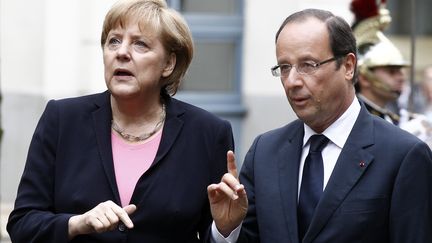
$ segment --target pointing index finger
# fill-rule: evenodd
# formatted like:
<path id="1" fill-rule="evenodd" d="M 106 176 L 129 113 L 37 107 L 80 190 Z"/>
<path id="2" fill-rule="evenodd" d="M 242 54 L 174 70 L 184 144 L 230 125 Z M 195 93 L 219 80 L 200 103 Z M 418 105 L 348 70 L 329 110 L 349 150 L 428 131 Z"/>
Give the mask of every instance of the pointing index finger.
<path id="1" fill-rule="evenodd" d="M 133 228 L 133 224 L 126 210 L 122 208 L 118 207 L 112 209 L 117 216 L 118 216 L 119 220 L 123 222 L 128 228 Z M 126 205 L 125 209 L 127 207 Z"/>
<path id="2" fill-rule="evenodd" d="M 227 168 L 228 172 L 236 178 L 238 178 L 237 169 L 237 167 L 235 161 L 235 157 L 233 151 L 229 150 L 227 153 Z"/>

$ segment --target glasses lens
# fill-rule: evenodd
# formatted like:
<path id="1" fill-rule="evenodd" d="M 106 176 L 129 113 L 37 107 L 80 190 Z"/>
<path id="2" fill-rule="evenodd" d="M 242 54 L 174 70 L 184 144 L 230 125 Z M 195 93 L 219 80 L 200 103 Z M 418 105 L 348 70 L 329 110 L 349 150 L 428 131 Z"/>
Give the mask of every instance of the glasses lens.
<path id="1" fill-rule="evenodd" d="M 277 65 L 276 67 L 271 68 L 271 72 L 274 77 L 280 77 L 280 69 Z"/>
<path id="2" fill-rule="evenodd" d="M 297 71 L 302 74 L 309 74 L 315 71 L 316 69 L 316 65 L 311 63 L 303 62 L 304 63 L 299 63 L 297 67 Z"/>
<path id="3" fill-rule="evenodd" d="M 281 76 L 284 77 L 288 76 L 292 67 L 291 65 L 287 64 L 282 64 L 282 66 L 281 64 L 279 68 L 280 70 Z"/>

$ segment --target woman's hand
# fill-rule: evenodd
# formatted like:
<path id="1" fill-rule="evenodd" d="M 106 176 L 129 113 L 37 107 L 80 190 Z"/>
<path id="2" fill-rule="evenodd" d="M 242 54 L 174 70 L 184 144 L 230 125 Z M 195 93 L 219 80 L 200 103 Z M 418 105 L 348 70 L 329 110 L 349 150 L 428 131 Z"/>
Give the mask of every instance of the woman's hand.
<path id="1" fill-rule="evenodd" d="M 216 226 L 220 233 L 226 237 L 236 228 L 240 225 L 247 213 L 248 203 L 246 192 L 243 185 L 239 182 L 237 174 L 237 167 L 236 167 L 234 154 L 232 151 L 228 151 L 227 156 L 227 162 L 228 172 L 222 178 L 220 183 L 210 185 L 207 187 L 212 216 L 215 222 Z"/>
<path id="2" fill-rule="evenodd" d="M 127 228 L 133 228 L 133 224 L 129 216 L 131 214 L 136 211 L 136 206 L 132 204 L 126 206 L 122 208 L 110 200 L 105 202 L 101 203 L 89 211 L 81 215 L 72 216 L 69 220 L 68 224 L 69 226 L 69 240 L 80 234 L 99 233 L 110 231 L 116 228 L 116 227 L 121 220 Z"/>

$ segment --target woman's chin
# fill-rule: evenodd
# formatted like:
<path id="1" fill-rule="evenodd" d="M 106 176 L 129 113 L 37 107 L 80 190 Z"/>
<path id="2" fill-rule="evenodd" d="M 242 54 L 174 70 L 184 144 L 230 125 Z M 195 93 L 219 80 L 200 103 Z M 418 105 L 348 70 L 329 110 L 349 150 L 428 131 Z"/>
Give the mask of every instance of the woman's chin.
<path id="1" fill-rule="evenodd" d="M 138 96 L 139 92 L 135 89 L 125 89 L 113 88 L 115 89 L 110 89 L 111 94 L 115 97 L 118 98 L 122 98 L 127 99 L 132 98 Z"/>

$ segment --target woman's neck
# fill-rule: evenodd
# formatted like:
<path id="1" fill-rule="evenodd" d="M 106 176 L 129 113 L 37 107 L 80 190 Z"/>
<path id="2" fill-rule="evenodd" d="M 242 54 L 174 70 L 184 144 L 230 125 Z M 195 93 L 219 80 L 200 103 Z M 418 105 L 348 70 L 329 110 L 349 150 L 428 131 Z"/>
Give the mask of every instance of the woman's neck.
<path id="1" fill-rule="evenodd" d="M 120 100 L 112 96 L 111 97 L 111 102 L 113 126 L 113 130 L 122 135 L 121 133 L 130 135 L 134 137 L 145 137 L 146 134 L 150 134 L 160 129 L 165 120 L 165 111 L 163 102 L 160 98 L 140 102 L 136 102 L 129 100 Z"/>
<path id="2" fill-rule="evenodd" d="M 128 123 L 130 123 L 150 121 L 154 118 L 159 117 L 159 114 L 162 109 L 162 100 L 159 96 L 154 98 L 144 99 L 139 100 L 131 99 L 123 99 L 117 98 L 111 95 L 111 105 L 113 117 Z"/>

